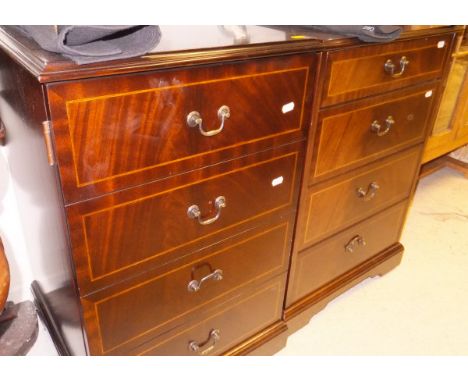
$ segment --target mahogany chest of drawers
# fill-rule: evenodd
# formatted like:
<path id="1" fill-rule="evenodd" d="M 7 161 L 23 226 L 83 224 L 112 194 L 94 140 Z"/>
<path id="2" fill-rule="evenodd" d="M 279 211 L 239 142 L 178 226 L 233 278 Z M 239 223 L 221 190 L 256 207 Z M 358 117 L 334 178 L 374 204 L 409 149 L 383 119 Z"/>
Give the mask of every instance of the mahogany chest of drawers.
<path id="1" fill-rule="evenodd" d="M 399 263 L 404 248 L 398 242 L 419 169 L 421 153 L 446 76 L 446 64 L 459 28 L 407 29 L 397 41 L 383 44 L 366 44 L 337 37 L 324 39 L 311 35 L 299 40 L 291 39 L 291 32 L 250 26 L 251 42 L 237 47 L 232 40 L 210 50 L 201 45 L 188 51 L 157 51 L 141 58 L 79 66 L 59 56 L 43 51 L 12 28 L 0 29 L 1 120 L 7 132 L 12 174 L 23 188 L 20 197 L 30 198 L 38 211 L 25 223 L 38 268 L 33 288 L 37 304 L 62 354 L 114 355 L 214 355 L 271 354 L 283 347 L 289 334 L 303 325 L 333 297 L 365 278 L 387 272 Z M 177 40 L 177 28 L 162 28 L 163 38 Z"/>

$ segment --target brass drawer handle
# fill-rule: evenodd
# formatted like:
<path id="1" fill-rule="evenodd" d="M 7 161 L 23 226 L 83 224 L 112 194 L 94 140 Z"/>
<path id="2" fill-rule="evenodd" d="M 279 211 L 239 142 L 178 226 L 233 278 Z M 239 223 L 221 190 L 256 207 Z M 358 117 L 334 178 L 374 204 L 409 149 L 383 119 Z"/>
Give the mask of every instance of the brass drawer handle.
<path id="1" fill-rule="evenodd" d="M 226 201 L 224 196 L 218 196 L 215 200 L 216 215 L 214 217 L 203 220 L 201 217 L 201 213 L 200 209 L 197 205 L 193 205 L 188 208 L 187 213 L 188 217 L 192 219 L 197 219 L 200 225 L 208 225 L 213 223 L 217 220 L 218 220 L 221 214 L 221 208 L 227 207 L 226 206 Z"/>
<path id="2" fill-rule="evenodd" d="M 201 287 L 203 283 L 209 280 L 220 281 L 223 279 L 223 271 L 220 269 L 216 269 L 206 276 L 200 279 L 200 281 L 194 279 L 189 282 L 187 288 L 189 292 L 197 292 Z"/>
<path id="3" fill-rule="evenodd" d="M 366 245 L 366 243 L 362 236 L 358 235 L 355 235 L 345 246 L 345 251 L 350 253 L 354 252 L 355 248 L 357 245 L 364 246 Z"/>
<path id="4" fill-rule="evenodd" d="M 372 132 L 377 134 L 377 136 L 383 136 L 387 134 L 395 123 L 395 121 L 391 115 L 386 118 L 385 123 L 386 125 L 384 129 L 382 127 L 378 121 L 378 120 L 373 121 L 371 125 L 371 130 Z"/>
<path id="5" fill-rule="evenodd" d="M 192 352 L 199 353 L 202 355 L 204 355 L 210 352 L 214 348 L 216 344 L 220 339 L 220 330 L 218 329 L 212 329 L 210 332 L 207 340 L 201 343 L 199 343 L 196 341 L 190 341 L 188 345 L 190 351 Z"/>
<path id="6" fill-rule="evenodd" d="M 220 127 L 218 129 L 207 131 L 204 130 L 202 124 L 202 117 L 198 111 L 193 111 L 188 114 L 187 119 L 187 123 L 189 127 L 194 127 L 198 126 L 200 133 L 204 136 L 210 137 L 220 133 L 224 129 L 225 120 L 230 117 L 230 109 L 227 105 L 222 105 L 218 110 L 218 117 L 221 123 Z"/>
<path id="7" fill-rule="evenodd" d="M 356 190 L 358 197 L 364 200 L 364 201 L 368 201 L 374 198 L 378 189 L 381 187 L 374 181 L 369 184 L 366 191 L 363 187 L 360 187 Z"/>
<path id="8" fill-rule="evenodd" d="M 384 67 L 385 72 L 391 75 L 391 77 L 396 78 L 402 76 L 405 71 L 405 70 L 409 64 L 409 60 L 405 57 L 407 56 L 402 56 L 400 60 L 400 71 L 397 73 L 395 73 L 395 67 L 396 65 L 391 61 L 393 60 L 389 59 L 385 62 Z"/>

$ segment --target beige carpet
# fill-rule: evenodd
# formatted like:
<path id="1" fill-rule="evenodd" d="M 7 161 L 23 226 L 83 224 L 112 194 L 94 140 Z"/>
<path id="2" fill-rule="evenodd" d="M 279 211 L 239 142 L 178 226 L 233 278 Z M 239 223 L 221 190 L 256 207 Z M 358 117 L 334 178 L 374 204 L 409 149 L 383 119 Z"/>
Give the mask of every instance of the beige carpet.
<path id="1" fill-rule="evenodd" d="M 401 266 L 384 276 L 366 280 L 330 303 L 325 309 L 312 318 L 309 324 L 288 339 L 288 345 L 277 355 L 468 355 L 468 180 L 454 170 L 444 168 L 420 181 L 403 233 L 402 242 L 406 249 Z"/>

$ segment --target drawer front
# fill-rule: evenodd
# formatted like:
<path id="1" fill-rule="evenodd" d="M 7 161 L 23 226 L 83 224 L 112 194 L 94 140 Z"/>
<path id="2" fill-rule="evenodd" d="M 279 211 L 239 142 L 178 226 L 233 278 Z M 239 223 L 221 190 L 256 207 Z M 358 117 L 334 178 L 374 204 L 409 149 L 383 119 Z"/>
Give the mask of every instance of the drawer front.
<path id="1" fill-rule="evenodd" d="M 406 209 L 407 201 L 393 207 L 326 240 L 304 251 L 298 253 L 294 261 L 293 272 L 290 278 L 290 287 L 288 287 L 288 305 L 321 287 L 341 275 L 390 246 L 398 241 L 401 227 Z"/>
<path id="2" fill-rule="evenodd" d="M 312 55 L 302 55 L 292 57 L 267 59 L 238 64 L 225 64 L 201 68 L 158 72 L 147 74 L 52 85 L 48 86 L 48 95 L 52 105 L 51 114 L 56 143 L 58 162 L 67 202 L 79 200 L 209 165 L 288 142 L 305 136 L 301 129 L 308 117 L 306 113 L 311 92 L 306 92 Z"/>
<path id="3" fill-rule="evenodd" d="M 195 310 L 199 311 L 220 302 L 222 298 L 236 290 L 260 279 L 265 280 L 286 271 L 289 258 L 291 239 L 289 221 L 276 226 L 255 230 L 247 235 L 242 235 L 234 242 L 205 251 L 193 261 L 185 262 L 166 272 L 158 275 L 130 288 L 108 295 L 103 291 L 86 297 L 83 304 L 88 328 L 98 328 L 98 335 L 88 340 L 89 345 L 93 354 L 120 352 L 124 351 L 177 327 L 186 320 L 186 316 Z"/>
<path id="4" fill-rule="evenodd" d="M 241 160 L 225 164 L 224 169 L 233 168 L 207 177 L 199 174 L 193 182 L 181 179 L 173 187 L 163 190 L 154 184 L 67 207 L 73 252 L 80 291 L 83 295 L 121 280 L 177 257 L 183 256 L 255 225 L 256 220 L 269 215 L 278 214 L 282 210 L 289 212 L 291 208 L 296 206 L 298 182 L 297 173 L 299 152 L 291 151 L 271 158 L 271 153 L 249 156 Z M 174 184 L 178 179 L 169 179 Z M 194 214 L 199 209 L 199 215 Z"/>
<path id="5" fill-rule="evenodd" d="M 366 101 L 348 105 L 342 108 L 330 109 L 321 113 L 319 117 L 317 140 L 317 149 L 315 155 L 315 166 L 311 167 L 310 183 L 341 173 L 392 153 L 398 150 L 423 141 L 436 89 L 434 85 L 430 86 L 425 85 L 410 93 L 406 92 L 391 96 L 381 97 L 372 102 Z"/>
<path id="6" fill-rule="evenodd" d="M 147 345 L 145 350 L 139 351 L 138 355 L 156 356 L 161 355 L 176 355 L 185 356 L 208 355 L 219 355 L 259 332 L 271 324 L 281 319 L 285 276 L 282 276 L 252 292 L 240 296 L 230 304 L 224 306 L 218 313 L 203 319 L 193 321 L 188 327 L 177 330 L 161 338 L 158 343 Z"/>
<path id="7" fill-rule="evenodd" d="M 403 41 L 386 44 L 365 46 L 360 48 L 355 48 L 329 53 L 325 78 L 322 106 L 326 106 L 372 95 L 441 77 L 444 65 L 452 46 L 453 34 L 431 37 L 409 41 Z M 407 64 L 403 63 L 406 58 Z"/>
<path id="8" fill-rule="evenodd" d="M 408 197 L 412 187 L 418 167 L 421 148 L 418 147 L 392 157 L 385 161 L 369 166 L 342 179 L 335 179 L 318 187 L 311 187 L 305 201 L 301 213 L 298 238 L 301 248 L 308 247 L 317 241 L 365 218 Z"/>

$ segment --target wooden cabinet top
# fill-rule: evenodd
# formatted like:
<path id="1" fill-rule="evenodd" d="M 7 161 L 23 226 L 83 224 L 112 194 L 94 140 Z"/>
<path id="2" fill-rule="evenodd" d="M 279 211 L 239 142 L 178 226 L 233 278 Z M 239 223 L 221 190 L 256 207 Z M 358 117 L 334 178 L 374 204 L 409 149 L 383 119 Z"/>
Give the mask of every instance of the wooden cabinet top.
<path id="1" fill-rule="evenodd" d="M 96 77 L 106 75 L 145 71 L 160 68 L 182 66 L 248 58 L 309 51 L 321 51 L 366 44 L 355 38 L 346 38 L 336 35 L 315 32 L 295 26 L 268 27 L 256 26 L 247 26 L 247 39 L 236 41 L 235 37 L 218 26 L 161 26 L 161 41 L 152 51 L 144 56 L 82 65 L 78 65 L 64 56 L 43 50 L 33 41 L 24 36 L 17 28 L 3 25 L 0 29 L 0 47 L 35 76 L 42 83 L 74 79 Z M 405 26 L 399 40 L 429 36 L 446 32 L 463 31 L 463 26 Z"/>

